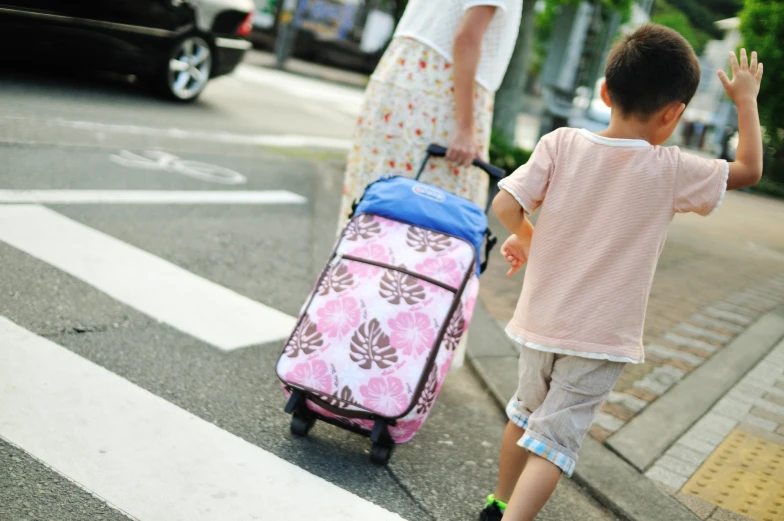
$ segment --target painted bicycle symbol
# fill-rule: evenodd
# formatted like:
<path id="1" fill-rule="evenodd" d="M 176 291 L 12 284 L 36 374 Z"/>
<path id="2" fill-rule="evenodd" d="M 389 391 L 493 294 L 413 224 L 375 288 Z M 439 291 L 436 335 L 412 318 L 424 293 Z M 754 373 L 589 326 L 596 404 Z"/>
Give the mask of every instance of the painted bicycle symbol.
<path id="1" fill-rule="evenodd" d="M 204 181 L 230 185 L 243 184 L 247 182 L 247 178 L 238 172 L 219 166 L 196 161 L 183 160 L 178 156 L 161 151 L 147 151 L 140 155 L 124 150 L 110 156 L 110 160 L 115 163 L 126 167 L 165 171 L 184 175 Z"/>

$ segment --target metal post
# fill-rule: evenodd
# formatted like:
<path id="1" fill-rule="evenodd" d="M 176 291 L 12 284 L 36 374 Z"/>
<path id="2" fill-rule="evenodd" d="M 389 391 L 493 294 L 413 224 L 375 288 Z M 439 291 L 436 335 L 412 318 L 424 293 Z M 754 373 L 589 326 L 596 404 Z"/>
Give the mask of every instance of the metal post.
<path id="1" fill-rule="evenodd" d="M 281 6 L 278 22 L 278 26 L 275 44 L 276 62 L 277 68 L 284 69 L 287 61 L 295 44 L 298 28 L 298 22 L 297 17 L 300 7 L 308 0 L 284 0 Z"/>

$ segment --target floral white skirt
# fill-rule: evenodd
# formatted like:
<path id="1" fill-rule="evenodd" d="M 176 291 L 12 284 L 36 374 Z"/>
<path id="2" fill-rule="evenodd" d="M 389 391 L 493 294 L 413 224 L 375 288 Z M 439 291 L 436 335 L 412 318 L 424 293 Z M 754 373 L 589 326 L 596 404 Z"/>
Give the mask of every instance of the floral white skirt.
<path id="1" fill-rule="evenodd" d="M 413 177 L 418 170 L 429 144 L 435 143 L 447 146 L 456 126 L 453 73 L 451 64 L 441 55 L 419 41 L 408 38 L 396 38 L 391 43 L 370 80 L 353 138 L 353 146 L 348 156 L 339 221 L 339 229 L 345 225 L 354 200 L 360 198 L 366 186 L 383 175 L 395 174 Z M 458 167 L 444 159 L 431 159 L 421 180 L 468 199 L 483 207 L 487 201 L 488 179 L 485 173 L 474 167 Z M 493 93 L 476 84 L 475 89 L 475 130 L 480 148 L 480 155 L 485 155 L 489 147 L 494 97 Z"/>

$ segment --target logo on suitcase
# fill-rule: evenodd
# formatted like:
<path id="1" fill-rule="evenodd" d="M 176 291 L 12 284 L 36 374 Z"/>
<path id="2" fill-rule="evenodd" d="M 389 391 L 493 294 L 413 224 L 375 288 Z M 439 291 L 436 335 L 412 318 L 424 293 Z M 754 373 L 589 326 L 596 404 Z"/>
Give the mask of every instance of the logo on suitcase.
<path id="1" fill-rule="evenodd" d="M 446 194 L 442 191 L 436 188 L 424 185 L 416 185 L 412 187 L 413 193 L 421 197 L 440 203 L 446 202 Z"/>

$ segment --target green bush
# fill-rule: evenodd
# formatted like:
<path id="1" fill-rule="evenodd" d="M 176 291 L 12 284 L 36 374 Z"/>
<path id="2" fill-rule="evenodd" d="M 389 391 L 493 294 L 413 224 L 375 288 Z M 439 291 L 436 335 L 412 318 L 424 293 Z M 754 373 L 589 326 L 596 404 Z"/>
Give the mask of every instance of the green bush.
<path id="1" fill-rule="evenodd" d="M 521 148 L 512 143 L 498 132 L 492 132 L 489 153 L 490 163 L 504 170 L 509 174 L 527 162 L 532 152 Z"/>
<path id="2" fill-rule="evenodd" d="M 780 158 L 769 157 L 765 162 L 763 176 L 760 182 L 756 186 L 752 188 L 755 191 L 782 198 L 784 198 L 784 159 Z"/>

